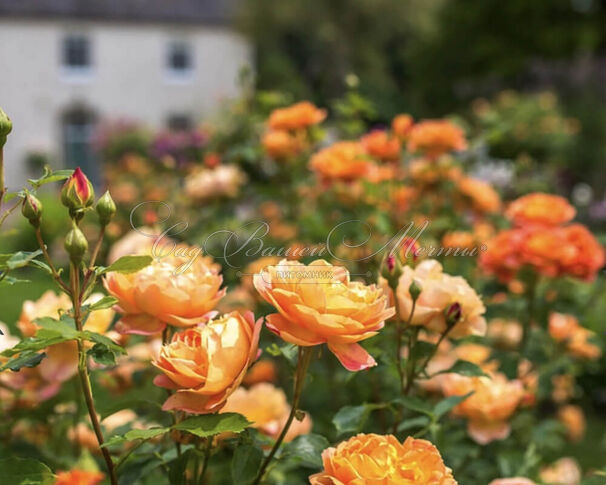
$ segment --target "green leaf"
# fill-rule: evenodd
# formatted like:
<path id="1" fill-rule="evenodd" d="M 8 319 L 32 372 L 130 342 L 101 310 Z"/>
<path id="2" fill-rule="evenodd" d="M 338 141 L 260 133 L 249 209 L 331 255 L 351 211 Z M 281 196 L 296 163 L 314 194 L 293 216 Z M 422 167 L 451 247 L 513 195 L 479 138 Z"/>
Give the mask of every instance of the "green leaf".
<path id="1" fill-rule="evenodd" d="M 339 435 L 350 432 L 357 432 L 362 429 L 370 414 L 374 410 L 384 407 L 382 404 L 365 404 L 357 406 L 343 406 L 335 415 L 332 421 Z"/>
<path id="2" fill-rule="evenodd" d="M 85 339 L 104 346 L 115 354 L 122 355 L 126 355 L 127 351 L 121 346 L 117 344 L 107 336 L 94 332 L 85 330 L 80 334 Z"/>
<path id="3" fill-rule="evenodd" d="M 284 453 L 292 454 L 300 464 L 300 466 L 317 469 L 321 468 L 322 464 L 321 454 L 323 450 L 329 447 L 329 442 L 324 436 L 316 434 L 307 434 L 296 437 L 292 442 L 285 445 Z"/>
<path id="4" fill-rule="evenodd" d="M 34 259 L 30 261 L 31 265 L 39 268 L 45 271 L 45 272 L 50 275 L 54 275 L 53 274 L 52 270 L 48 264 L 42 261 L 35 259 Z"/>
<path id="5" fill-rule="evenodd" d="M 49 317 L 44 317 L 33 320 L 41 327 L 36 334 L 36 338 L 50 338 L 59 336 L 67 340 L 72 340 L 77 339 L 81 334 L 76 330 L 74 320 L 67 316 L 65 316 L 60 320 Z"/>
<path id="6" fill-rule="evenodd" d="M 47 165 L 44 169 L 44 173 L 43 176 L 37 179 L 28 179 L 29 183 L 36 188 L 48 183 L 64 180 L 70 177 L 73 173 L 73 169 L 69 169 L 59 170 L 53 172 Z"/>
<path id="7" fill-rule="evenodd" d="M 452 409 L 457 405 L 466 399 L 473 394 L 473 391 L 469 393 L 461 396 L 451 396 L 437 403 L 434 408 L 433 411 L 436 420 L 437 420 Z"/>
<path id="8" fill-rule="evenodd" d="M 418 416 L 414 418 L 404 420 L 399 424 L 397 428 L 398 432 L 399 432 L 415 428 L 422 428 L 426 426 L 431 422 L 429 416 L 421 415 L 423 416 Z"/>
<path id="9" fill-rule="evenodd" d="M 105 346 L 101 344 L 96 344 L 86 353 L 96 362 L 102 365 L 107 366 L 116 366 L 116 361 L 114 353 Z"/>
<path id="10" fill-rule="evenodd" d="M 12 457 L 0 460 L 0 471 L 2 478 L 2 483 L 13 485 L 51 485 L 55 482 L 55 477 L 49 467 L 43 463 L 33 459 Z"/>
<path id="11" fill-rule="evenodd" d="M 173 429 L 188 432 L 202 438 L 213 436 L 217 434 L 226 432 L 239 433 L 248 427 L 251 423 L 242 415 L 235 413 L 223 413 L 217 414 L 202 415 L 191 417 L 173 426 Z"/>
<path id="12" fill-rule="evenodd" d="M 112 437 L 103 444 L 103 447 L 107 447 L 116 445 L 121 444 L 128 441 L 143 440 L 147 440 L 166 433 L 170 430 L 170 428 L 162 427 L 156 427 L 158 428 L 140 429 L 134 429 L 129 431 L 123 435 L 117 435 Z"/>
<path id="13" fill-rule="evenodd" d="M 0 372 L 1 372 L 7 369 L 14 371 L 18 371 L 25 366 L 29 368 L 37 366 L 46 356 L 46 352 L 38 353 L 30 351 L 22 353 L 18 356 L 6 362 L 4 365 L 0 366 Z"/>
<path id="14" fill-rule="evenodd" d="M 103 274 L 111 272 L 128 273 L 134 273 L 148 266 L 153 260 L 151 256 L 147 255 L 132 255 L 128 256 L 124 256 L 120 258 L 108 267 L 103 269 L 100 274 Z"/>
<path id="15" fill-rule="evenodd" d="M 28 283 L 32 282 L 30 280 L 20 279 L 10 276 L 4 276 L 0 281 L 0 286 L 11 286 L 15 284 L 22 283 Z"/>
<path id="16" fill-rule="evenodd" d="M 168 477 L 170 485 L 183 485 L 186 474 L 187 465 L 190 458 L 194 451 L 193 449 L 188 449 L 181 454 L 181 456 L 178 456 L 173 460 L 169 462 L 169 470 Z"/>
<path id="17" fill-rule="evenodd" d="M 435 344 L 429 342 L 423 341 L 418 341 L 414 346 L 411 352 L 411 356 L 410 356 L 409 360 L 414 361 L 418 361 L 431 355 L 432 355 L 435 350 Z"/>
<path id="18" fill-rule="evenodd" d="M 433 417 L 433 410 L 429 404 L 425 401 L 413 396 L 402 396 L 395 399 L 393 403 L 401 405 L 411 410 L 424 414 L 428 416 Z"/>
<path id="19" fill-rule="evenodd" d="M 10 270 L 21 268 L 26 266 L 36 257 L 42 253 L 41 249 L 33 252 L 20 251 L 15 253 L 9 254 L 0 254 L 0 267 L 4 267 Z"/>
<path id="20" fill-rule="evenodd" d="M 250 444 L 245 444 L 237 447 L 234 452 L 231 464 L 231 469 L 232 483 L 242 485 L 246 485 L 252 483 L 258 473 L 264 455 L 262 450 Z"/>
<path id="21" fill-rule="evenodd" d="M 463 360 L 457 360 L 450 368 L 436 373 L 432 375 L 432 377 L 441 374 L 450 373 L 454 373 L 469 377 L 480 376 L 486 376 L 487 374 L 483 372 L 481 368 L 477 365 L 471 362 Z"/>
<path id="22" fill-rule="evenodd" d="M 297 363 L 298 353 L 298 349 L 296 345 L 292 344 L 287 344 L 280 346 L 274 343 L 265 349 L 271 355 L 276 357 L 283 356 L 290 363 L 292 367 L 295 367 Z"/>
<path id="23" fill-rule="evenodd" d="M 93 311 L 111 308 L 113 306 L 120 300 L 112 296 L 106 296 L 95 302 L 89 305 L 85 305 L 82 310 L 89 311 Z"/>

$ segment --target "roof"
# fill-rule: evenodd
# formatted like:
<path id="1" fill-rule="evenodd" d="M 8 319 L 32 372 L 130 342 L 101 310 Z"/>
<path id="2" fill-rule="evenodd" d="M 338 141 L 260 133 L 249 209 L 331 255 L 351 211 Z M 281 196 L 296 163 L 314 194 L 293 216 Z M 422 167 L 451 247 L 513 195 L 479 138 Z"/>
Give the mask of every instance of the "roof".
<path id="1" fill-rule="evenodd" d="M 45 19 L 67 19 L 100 20 L 131 22 L 147 22 L 197 24 L 219 24 L 228 23 L 233 15 L 237 0 L 0 0 L 0 17 L 36 18 Z"/>

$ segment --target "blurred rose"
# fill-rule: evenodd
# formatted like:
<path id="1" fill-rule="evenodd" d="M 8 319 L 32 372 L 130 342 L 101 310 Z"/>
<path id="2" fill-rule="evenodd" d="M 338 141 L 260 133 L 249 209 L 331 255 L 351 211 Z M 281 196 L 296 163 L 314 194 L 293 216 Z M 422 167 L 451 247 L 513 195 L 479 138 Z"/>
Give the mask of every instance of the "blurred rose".
<path id="1" fill-rule="evenodd" d="M 407 150 L 412 153 L 420 152 L 431 158 L 436 158 L 443 154 L 454 151 L 461 151 L 467 149 L 467 144 L 463 130 L 456 125 L 447 120 L 424 120 L 414 125 L 411 130 L 408 136 Z"/>
<path id="2" fill-rule="evenodd" d="M 205 168 L 194 172 L 187 176 L 184 183 L 184 190 L 187 197 L 198 202 L 214 198 L 224 197 L 235 198 L 239 193 L 240 188 L 246 181 L 246 175 L 235 165 L 224 165 L 224 164 L 212 169 Z"/>
<path id="3" fill-rule="evenodd" d="M 498 212 L 501 208 L 501 200 L 499 195 L 490 183 L 470 177 L 462 177 L 457 184 L 458 189 L 461 194 L 470 201 L 471 204 L 474 209 L 482 213 L 491 213 Z"/>
<path id="4" fill-rule="evenodd" d="M 461 396 L 474 392 L 470 396 L 453 409 L 454 414 L 468 418 L 468 432 L 471 438 L 478 443 L 483 445 L 496 440 L 501 440 L 508 437 L 511 429 L 508 420 L 520 403 L 524 395 L 523 384 L 518 380 L 508 381 L 504 375 L 498 373 L 490 377 L 468 377 L 457 374 L 448 374 L 448 378 L 443 383 L 443 389 L 445 396 Z"/>
<path id="5" fill-rule="evenodd" d="M 540 472 L 540 477 L 542 482 L 552 485 L 580 485 L 582 476 L 580 468 L 577 462 L 572 458 L 566 457 L 558 460 L 550 466 L 542 468 Z"/>
<path id="6" fill-rule="evenodd" d="M 444 274 L 441 265 L 437 260 L 424 260 L 414 269 L 409 266 L 403 267 L 403 273 L 398 282 L 396 293 L 399 304 L 400 317 L 405 321 L 409 318 L 413 301 L 408 288 L 414 280 L 421 289 L 411 321 L 412 325 L 421 325 L 430 330 L 441 333 L 448 329 L 444 314 L 444 310 L 453 304 L 458 303 L 461 307 L 461 317 L 448 335 L 455 338 L 471 335 L 483 335 L 486 330 L 486 322 L 483 316 L 485 308 L 480 298 L 463 277 Z"/>
<path id="7" fill-rule="evenodd" d="M 104 480 L 105 476 L 103 473 L 96 471 L 90 471 L 74 469 L 70 471 L 58 472 L 55 480 L 54 485 L 96 485 L 100 483 Z"/>
<path id="8" fill-rule="evenodd" d="M 265 151 L 271 158 L 278 159 L 287 159 L 296 156 L 304 149 L 306 142 L 303 132 L 293 133 L 283 130 L 271 130 L 264 134 L 261 142 Z"/>
<path id="9" fill-rule="evenodd" d="M 191 413 L 204 414 L 218 411 L 232 392 L 240 385 L 249 366 L 257 357 L 258 342 L 262 319 L 254 323 L 254 316 L 249 312 L 243 316 L 237 311 L 210 321 L 204 326 L 191 328 L 174 334 L 171 343 L 163 346 L 157 359 L 153 364 L 165 374 L 156 377 L 154 381 L 157 386 L 178 390 L 165 401 L 163 410 L 180 410 Z"/>
<path id="10" fill-rule="evenodd" d="M 384 320 L 392 316 L 394 312 L 393 308 L 388 308 L 388 299 L 381 289 L 373 285 L 367 286 L 359 282 L 350 282 L 348 272 L 345 268 L 331 265 L 323 260 L 316 260 L 307 266 L 295 261 L 282 260 L 278 265 L 269 267 L 254 276 L 254 285 L 264 299 L 280 312 L 267 316 L 267 327 L 286 341 L 300 346 L 311 346 L 327 343 L 329 348 L 348 370 L 355 371 L 376 365 L 374 359 L 357 343 L 377 334 L 384 324 Z"/>
<path id="11" fill-rule="evenodd" d="M 527 478 L 519 477 L 515 477 L 513 478 L 505 478 L 494 480 L 488 485 L 538 485 L 531 480 Z"/>
<path id="12" fill-rule="evenodd" d="M 445 248 L 471 249 L 475 247 L 475 238 L 473 234 L 467 231 L 453 231 L 445 234 L 442 239 L 442 246 Z"/>
<path id="13" fill-rule="evenodd" d="M 457 485 L 450 469 L 446 467 L 437 448 L 428 441 L 409 437 L 401 444 L 394 435 L 359 434 L 346 441 L 342 442 L 335 448 L 327 448 L 322 454 L 323 468 L 321 472 L 309 477 L 310 485 L 384 485 L 392 484 L 437 485 Z"/>
<path id="14" fill-rule="evenodd" d="M 318 108 L 309 102 L 303 101 L 292 105 L 288 107 L 274 110 L 270 115 L 268 122 L 269 126 L 272 130 L 298 130 L 306 128 L 312 125 L 319 124 L 325 119 L 327 114 L 325 110 Z"/>
<path id="15" fill-rule="evenodd" d="M 601 348 L 590 341 L 595 337 L 595 333 L 585 328 L 581 327 L 577 319 L 572 315 L 553 312 L 549 317 L 549 332 L 552 338 L 558 342 L 564 343 L 569 353 L 576 357 L 593 360 L 601 357 Z"/>
<path id="16" fill-rule="evenodd" d="M 496 345 L 511 349 L 517 348 L 522 338 L 523 330 L 522 326 L 518 321 L 501 318 L 494 318 L 488 322 L 487 336 L 494 341 Z"/>
<path id="17" fill-rule="evenodd" d="M 561 374 L 552 376 L 551 381 L 553 387 L 552 392 L 552 399 L 557 403 L 562 403 L 567 401 L 572 398 L 574 394 L 575 380 L 574 376 L 567 374 Z"/>
<path id="18" fill-rule="evenodd" d="M 128 274 L 113 272 L 107 275 L 104 282 L 106 288 L 110 294 L 118 298 L 119 311 L 124 314 L 115 328 L 122 333 L 129 333 L 147 335 L 161 332 L 168 324 L 179 327 L 186 327 L 198 324 L 207 319 L 218 302 L 225 295 L 226 289 L 220 290 L 223 279 L 219 272 L 219 266 L 208 257 L 200 254 L 201 249 L 179 245 L 175 247 L 169 254 L 155 260 L 148 266 L 139 272 Z"/>
<path id="19" fill-rule="evenodd" d="M 574 442 L 579 441 L 583 438 L 586 428 L 586 421 L 584 413 L 580 406 L 572 405 L 565 405 L 558 410 L 558 420 L 565 426 L 569 439 Z"/>
<path id="20" fill-rule="evenodd" d="M 59 319 L 61 315 L 72 307 L 70 299 L 66 294 L 62 293 L 58 295 L 51 290 L 47 290 L 37 301 L 27 300 L 23 302 L 21 314 L 17 323 L 17 326 L 25 338 L 34 336 L 40 327 L 33 321 L 39 318 L 48 317 Z"/>
<path id="21" fill-rule="evenodd" d="M 530 224 L 538 224 L 548 226 L 556 226 L 572 220 L 576 214 L 576 210 L 571 206 L 565 198 L 555 195 L 537 192 L 526 195 L 511 202 L 504 214 L 516 225 L 523 226 Z"/>
<path id="22" fill-rule="evenodd" d="M 398 160 L 401 154 L 401 145 L 398 138 L 390 136 L 388 132 L 383 130 L 374 130 L 362 137 L 360 141 L 364 149 L 368 155 L 376 159 L 387 162 Z"/>
<path id="23" fill-rule="evenodd" d="M 406 140 L 413 126 L 414 122 L 413 118 L 408 114 L 398 114 L 392 121 L 392 130 L 395 135 L 402 140 Z"/>
<path id="24" fill-rule="evenodd" d="M 323 180 L 327 182 L 342 181 L 351 181 L 360 178 L 365 177 L 368 173 L 372 165 L 360 143 L 351 141 L 341 141 L 319 151 L 311 157 L 309 167 Z"/>
<path id="25" fill-rule="evenodd" d="M 263 382 L 275 382 L 277 378 L 277 370 L 274 362 L 270 360 L 260 360 L 254 363 L 245 376 L 243 382 L 246 385 L 252 385 Z"/>
<path id="26" fill-rule="evenodd" d="M 241 387 L 235 390 L 227 400 L 221 411 L 223 413 L 232 412 L 244 415 L 249 421 L 253 423 L 252 427 L 275 440 L 282 430 L 289 416 L 291 409 L 286 400 L 286 396 L 283 391 L 268 383 L 259 383 L 247 390 Z M 307 413 L 302 421 L 294 420 L 284 440 L 286 442 L 291 441 L 296 437 L 303 434 L 308 434 L 311 430 L 312 424 L 311 419 Z"/>
<path id="27" fill-rule="evenodd" d="M 120 239 L 113 244 L 109 251 L 108 258 L 108 263 L 112 263 L 124 256 L 135 255 L 151 255 L 153 246 L 158 240 L 158 251 L 161 252 L 163 246 L 175 244 L 172 240 L 163 234 L 159 229 L 155 229 L 151 227 L 145 226 L 134 229 L 130 231 Z"/>

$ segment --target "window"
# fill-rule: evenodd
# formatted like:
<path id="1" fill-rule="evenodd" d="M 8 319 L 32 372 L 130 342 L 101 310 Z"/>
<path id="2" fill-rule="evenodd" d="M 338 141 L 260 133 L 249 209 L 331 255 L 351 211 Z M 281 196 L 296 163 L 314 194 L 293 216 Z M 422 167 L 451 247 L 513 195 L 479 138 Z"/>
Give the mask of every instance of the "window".
<path id="1" fill-rule="evenodd" d="M 192 122 L 191 117 L 187 114 L 173 114 L 168 117 L 167 122 L 167 128 L 171 131 L 175 132 L 191 130 L 192 126 Z"/>
<path id="2" fill-rule="evenodd" d="M 191 48 L 188 43 L 179 41 L 180 42 L 173 42 L 169 44 L 167 62 L 167 69 L 168 73 L 171 78 L 182 79 L 191 76 L 193 69 L 193 62 Z"/>
<path id="3" fill-rule="evenodd" d="M 79 34 L 68 34 L 62 41 L 61 63 L 64 76 L 69 80 L 87 80 L 92 72 L 92 65 L 91 44 L 90 40 L 87 36 Z"/>
<path id="4" fill-rule="evenodd" d="M 64 113 L 62 120 L 63 153 L 67 168 L 80 166 L 96 186 L 101 179 L 100 168 L 96 159 L 93 147 L 93 138 L 96 118 L 93 112 L 86 108 L 76 106 Z"/>

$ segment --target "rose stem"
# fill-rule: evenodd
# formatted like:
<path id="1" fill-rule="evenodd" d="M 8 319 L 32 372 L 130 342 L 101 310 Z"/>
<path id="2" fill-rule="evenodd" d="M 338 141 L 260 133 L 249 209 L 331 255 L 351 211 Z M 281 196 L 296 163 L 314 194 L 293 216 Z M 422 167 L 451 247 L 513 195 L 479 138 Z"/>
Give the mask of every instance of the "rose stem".
<path id="1" fill-rule="evenodd" d="M 298 360 L 294 378 L 294 390 L 293 401 L 291 411 L 285 424 L 279 436 L 270 452 L 264 461 L 254 482 L 253 485 L 258 485 L 261 481 L 269 464 L 273 458 L 284 439 L 296 415 L 304 383 L 306 373 L 310 363 L 313 351 L 313 347 L 305 347 L 299 346 L 298 351 Z"/>

